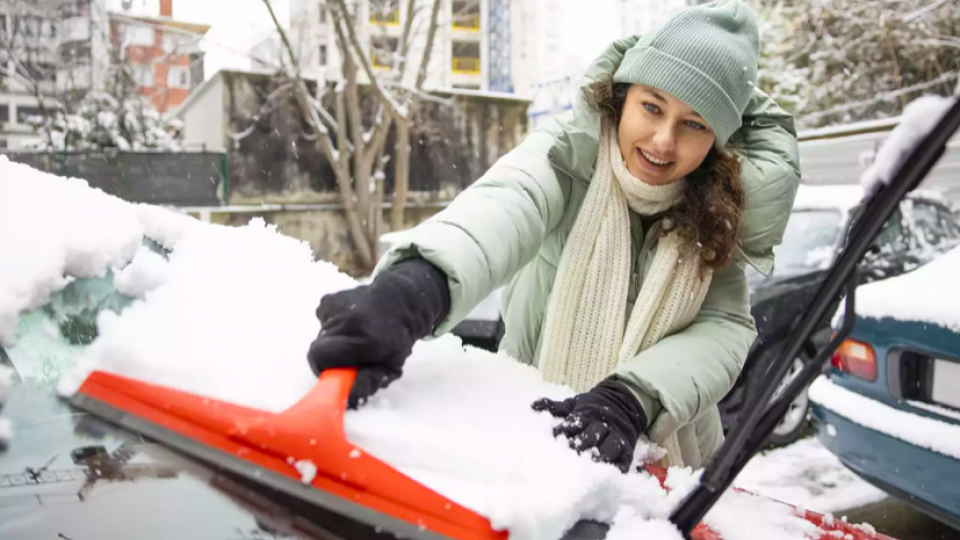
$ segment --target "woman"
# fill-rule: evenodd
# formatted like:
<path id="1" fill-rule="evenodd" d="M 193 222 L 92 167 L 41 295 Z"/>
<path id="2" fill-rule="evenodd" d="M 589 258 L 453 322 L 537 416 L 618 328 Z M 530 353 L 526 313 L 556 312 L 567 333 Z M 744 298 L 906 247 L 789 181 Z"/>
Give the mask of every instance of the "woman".
<path id="1" fill-rule="evenodd" d="M 740 0 L 723 0 L 686 9 L 650 35 L 617 40 L 589 69 L 571 120 L 534 131 L 443 211 L 422 224 L 380 260 L 372 284 L 324 297 L 317 311 L 323 329 L 307 355 L 315 373 L 334 367 L 359 367 L 351 398 L 351 407 L 399 377 L 415 340 L 445 334 L 495 288 L 506 285 L 501 308 L 506 328 L 500 349 L 522 362 L 537 365 L 546 380 L 571 386 L 579 394 L 562 402 L 542 400 L 532 405 L 563 419 L 554 432 L 568 436 L 571 446 L 627 471 L 640 434 L 668 447 L 666 464 L 699 467 L 720 447 L 722 431 L 716 404 L 733 385 L 756 334 L 745 273 L 746 263 L 768 274 L 795 196 L 799 175 L 797 143 L 791 117 L 755 87 L 759 41 L 754 13 Z"/>

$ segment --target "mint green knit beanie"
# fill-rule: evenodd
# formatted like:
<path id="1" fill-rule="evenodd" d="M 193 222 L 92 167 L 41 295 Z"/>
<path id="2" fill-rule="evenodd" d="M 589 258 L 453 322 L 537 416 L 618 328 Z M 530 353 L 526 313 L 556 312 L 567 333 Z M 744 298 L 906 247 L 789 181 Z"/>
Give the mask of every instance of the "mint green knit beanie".
<path id="1" fill-rule="evenodd" d="M 719 0 L 686 9 L 649 34 L 645 35 L 627 53 L 614 75 L 614 82 L 640 84 L 659 89 L 683 101 L 700 114 L 715 132 L 717 148 L 724 146 L 732 134 L 741 127 L 743 113 L 756 83 L 759 48 L 758 26 L 753 10 L 743 0 Z"/>

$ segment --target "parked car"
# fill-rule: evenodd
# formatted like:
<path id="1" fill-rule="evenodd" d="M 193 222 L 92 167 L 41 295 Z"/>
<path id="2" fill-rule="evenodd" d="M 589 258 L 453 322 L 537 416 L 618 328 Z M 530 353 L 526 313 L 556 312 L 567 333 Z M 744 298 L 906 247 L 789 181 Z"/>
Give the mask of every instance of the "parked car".
<path id="1" fill-rule="evenodd" d="M 955 284 L 960 272 L 960 247 L 910 274 L 859 288 L 856 294 L 857 314 L 853 331 L 832 357 L 832 369 L 810 386 L 813 424 L 819 440 L 849 468 L 879 488 L 952 527 L 960 529 L 960 489 L 954 479 L 960 477 L 960 319 Z"/>
<path id="2" fill-rule="evenodd" d="M 767 278 L 752 269 L 748 270 L 753 315 L 758 328 L 758 338 L 751 349 L 740 377 L 733 388 L 719 404 L 725 429 L 732 427 L 741 409 L 746 383 L 751 377 L 762 376 L 767 366 L 818 289 L 844 238 L 853 212 L 864 194 L 857 185 L 801 185 L 781 245 L 776 248 L 775 268 Z M 868 283 L 900 275 L 921 266 L 960 243 L 960 230 L 953 206 L 934 193 L 917 191 L 902 201 L 898 210 L 889 220 L 860 268 L 861 283 Z M 775 446 L 788 444 L 800 438 L 808 427 L 809 400 L 805 392 L 797 397 L 768 441 Z M 808 355 L 823 347 L 830 339 L 829 321 L 823 321 L 821 329 L 806 349 Z M 780 387 L 793 380 L 804 364 L 799 357 Z"/>

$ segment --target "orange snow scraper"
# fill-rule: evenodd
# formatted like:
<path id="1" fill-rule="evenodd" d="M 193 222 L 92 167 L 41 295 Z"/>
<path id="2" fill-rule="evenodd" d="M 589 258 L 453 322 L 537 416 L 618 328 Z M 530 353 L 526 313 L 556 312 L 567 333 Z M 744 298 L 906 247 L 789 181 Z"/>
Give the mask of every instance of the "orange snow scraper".
<path id="1" fill-rule="evenodd" d="M 355 377 L 355 370 L 340 369 L 325 371 L 311 390 L 297 403 L 279 414 L 229 403 L 101 371 L 92 372 L 71 399 L 72 405 L 111 423 L 140 434 L 186 456 L 331 513 L 375 529 L 377 534 L 416 540 L 508 540 L 507 531 L 495 531 L 487 519 L 429 489 L 350 443 L 344 435 L 343 420 L 349 392 Z M 824 539 L 835 538 L 829 531 L 841 531 L 846 538 L 866 539 L 869 535 L 842 522 L 832 523 L 811 512 L 800 515 L 820 528 Z M 584 528 L 580 522 L 565 540 L 600 540 L 606 535 L 607 525 L 593 523 Z M 721 540 L 720 536 L 701 523 L 689 535 L 695 540 Z M 664 484 L 667 470 L 648 466 L 647 470 Z M 328 534 L 329 538 L 352 540 L 352 535 Z"/>

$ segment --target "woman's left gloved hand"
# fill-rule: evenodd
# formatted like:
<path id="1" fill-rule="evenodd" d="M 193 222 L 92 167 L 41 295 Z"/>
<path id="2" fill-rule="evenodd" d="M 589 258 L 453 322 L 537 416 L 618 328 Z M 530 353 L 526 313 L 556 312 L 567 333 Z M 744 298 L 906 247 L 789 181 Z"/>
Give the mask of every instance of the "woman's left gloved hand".
<path id="1" fill-rule="evenodd" d="M 556 401 L 545 398 L 536 401 L 532 406 L 535 411 L 547 411 L 555 417 L 564 419 L 554 430 L 554 436 L 565 435 L 569 439 L 570 447 L 578 452 L 591 451 L 595 460 L 615 465 L 624 473 L 629 471 L 637 440 L 647 427 L 647 420 L 641 405 L 634 395 L 622 384 L 612 379 L 606 379 L 589 391 L 561 401 Z"/>

